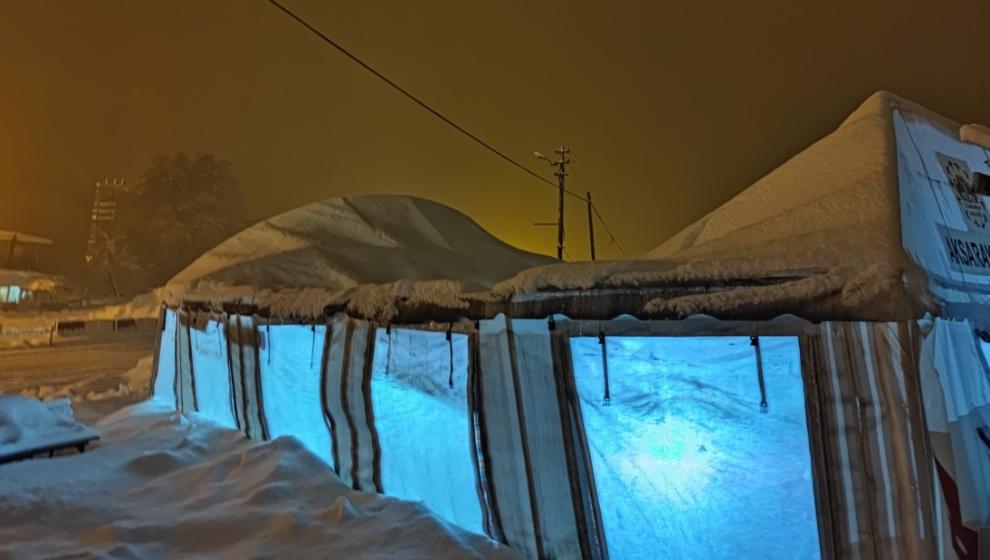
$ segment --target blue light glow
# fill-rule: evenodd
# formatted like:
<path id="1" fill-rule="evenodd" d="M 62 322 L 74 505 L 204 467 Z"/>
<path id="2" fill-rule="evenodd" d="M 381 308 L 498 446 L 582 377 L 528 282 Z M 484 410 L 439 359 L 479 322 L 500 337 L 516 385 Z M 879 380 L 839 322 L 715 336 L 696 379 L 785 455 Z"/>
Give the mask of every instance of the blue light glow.
<path id="1" fill-rule="evenodd" d="M 450 347 L 444 333 L 393 329 L 390 337 L 379 329 L 375 350 L 375 367 L 371 385 L 375 422 L 381 449 L 382 485 L 386 495 L 422 502 L 440 517 L 470 531 L 482 533 L 481 507 L 477 492 L 470 440 L 470 420 L 467 404 L 467 341 L 465 335 L 453 335 L 453 377 L 450 370 Z"/>
<path id="2" fill-rule="evenodd" d="M 264 341 L 260 355 L 262 403 L 270 437 L 291 436 L 296 438 L 308 449 L 327 463 L 333 465 L 330 431 L 323 411 L 321 393 L 321 361 L 326 332 L 325 325 L 273 325 L 259 327 Z"/>
<path id="3" fill-rule="evenodd" d="M 601 348 L 597 338 L 575 338 L 571 340 L 575 376 L 608 547 L 611 560 L 743 558 L 815 559 L 820 557 L 799 353 L 795 337 L 761 337 L 770 413 L 762 414 L 754 353 L 748 337 L 609 337 L 608 342 L 610 404 L 605 405 Z"/>
<path id="4" fill-rule="evenodd" d="M 219 322 L 210 320 L 203 330 L 195 328 L 190 329 L 192 349 L 192 369 L 194 377 L 194 387 L 196 394 L 197 412 L 225 427 L 236 429 L 237 425 L 234 416 L 230 375 L 227 357 L 227 342 Z"/>
<path id="5" fill-rule="evenodd" d="M 164 319 L 164 324 L 161 334 L 158 356 L 157 369 L 154 388 L 154 397 L 170 406 L 175 407 L 175 398 L 176 354 L 175 342 L 176 334 L 176 314 L 174 310 L 166 309 Z"/>

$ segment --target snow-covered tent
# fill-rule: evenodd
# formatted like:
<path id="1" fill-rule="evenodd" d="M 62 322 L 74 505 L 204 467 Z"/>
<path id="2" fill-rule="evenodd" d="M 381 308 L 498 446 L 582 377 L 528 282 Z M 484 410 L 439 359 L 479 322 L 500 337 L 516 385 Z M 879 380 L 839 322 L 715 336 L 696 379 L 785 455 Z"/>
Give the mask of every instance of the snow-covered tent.
<path id="1" fill-rule="evenodd" d="M 972 143 L 980 129 L 960 126 L 888 93 L 873 95 L 836 130 L 641 260 L 562 264 L 508 247 L 452 209 L 425 200 L 387 196 L 334 199 L 292 211 L 247 229 L 203 256 L 167 285 L 153 393 L 257 438 L 295 435 L 352 487 L 422 501 L 446 520 L 505 542 L 529 558 L 975 558 L 975 527 L 989 523 L 990 455 L 988 348 L 978 331 L 986 329 L 989 275 L 983 275 L 984 150 Z"/>

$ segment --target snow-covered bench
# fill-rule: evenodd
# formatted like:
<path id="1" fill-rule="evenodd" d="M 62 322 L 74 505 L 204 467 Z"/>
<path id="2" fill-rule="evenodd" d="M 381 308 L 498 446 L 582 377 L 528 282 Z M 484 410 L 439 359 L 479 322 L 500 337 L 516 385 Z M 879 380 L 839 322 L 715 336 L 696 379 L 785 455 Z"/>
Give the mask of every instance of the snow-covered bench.
<path id="1" fill-rule="evenodd" d="M 71 402 L 67 399 L 61 399 L 45 402 L 13 395 L 0 394 L 0 464 L 29 458 L 46 453 L 52 457 L 56 451 L 74 448 L 81 452 L 85 451 L 86 446 L 100 437 L 97 431 L 74 420 Z"/>

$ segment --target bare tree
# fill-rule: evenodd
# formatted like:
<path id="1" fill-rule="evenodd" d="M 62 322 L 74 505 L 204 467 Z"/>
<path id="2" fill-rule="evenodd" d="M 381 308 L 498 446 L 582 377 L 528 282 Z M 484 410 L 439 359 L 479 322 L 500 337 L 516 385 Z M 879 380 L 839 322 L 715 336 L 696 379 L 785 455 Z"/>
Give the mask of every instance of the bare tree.
<path id="1" fill-rule="evenodd" d="M 109 283 L 115 297 L 121 297 L 121 292 L 116 273 L 137 270 L 140 266 L 137 258 L 129 252 L 127 245 L 120 236 L 113 236 L 103 231 L 99 231 L 97 235 L 97 242 L 94 248 L 92 264 L 100 269 Z"/>

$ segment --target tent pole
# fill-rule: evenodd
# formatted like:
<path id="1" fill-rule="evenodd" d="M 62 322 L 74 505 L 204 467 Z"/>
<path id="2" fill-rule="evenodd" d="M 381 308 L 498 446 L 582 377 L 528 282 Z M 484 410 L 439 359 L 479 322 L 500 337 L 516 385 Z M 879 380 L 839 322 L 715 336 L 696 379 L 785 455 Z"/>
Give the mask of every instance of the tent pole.
<path id="1" fill-rule="evenodd" d="M 760 344 L 758 336 L 750 336 L 751 344 L 755 349 L 756 363 L 757 367 L 758 381 L 761 398 L 760 405 L 760 409 L 761 413 L 768 413 L 768 406 L 763 368 L 762 355 Z"/>

